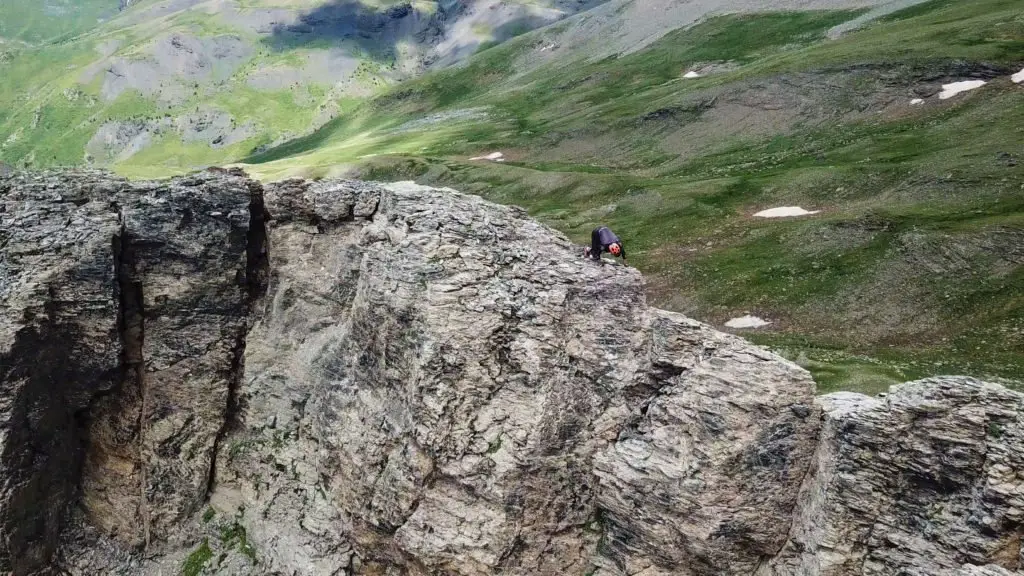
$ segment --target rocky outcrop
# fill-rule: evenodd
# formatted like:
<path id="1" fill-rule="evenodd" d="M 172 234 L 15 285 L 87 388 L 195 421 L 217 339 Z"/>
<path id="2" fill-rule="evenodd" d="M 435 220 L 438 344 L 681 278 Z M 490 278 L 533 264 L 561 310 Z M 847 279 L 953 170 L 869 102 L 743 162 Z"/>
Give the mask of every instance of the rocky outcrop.
<path id="1" fill-rule="evenodd" d="M 700 560 L 716 571 L 756 563 L 759 552 L 736 541 L 741 532 L 780 548 L 816 431 L 809 378 L 795 366 L 700 324 L 645 306 L 640 276 L 630 269 L 584 263 L 570 243 L 513 208 L 499 207 L 476 198 L 412 185 L 290 182 L 267 190 L 272 271 L 269 291 L 246 347 L 246 382 L 240 391 L 242 427 L 229 440 L 240 449 L 223 453 L 213 504 L 222 514 L 239 514 L 271 566 L 286 572 L 302 556 L 308 574 L 334 574 L 340 564 L 371 573 L 388 566 L 468 575 L 498 572 L 564 574 L 629 564 L 680 566 Z M 685 540 L 676 530 L 712 533 L 725 524 L 720 552 L 698 545 L 665 558 L 659 547 Z M 769 477 L 782 489 L 771 495 L 737 499 L 730 487 L 755 486 Z M 332 527 L 345 526 L 351 549 L 342 548 Z M 661 530 L 643 521 L 643 514 L 664 517 Z M 729 481 L 681 485 L 689 476 Z M 688 514 L 703 507 L 708 515 L 691 519 Z M 658 507 L 669 493 L 678 500 Z"/>
<path id="2" fill-rule="evenodd" d="M 74 498 L 84 450 L 83 416 L 93 401 L 115 387 L 120 379 L 122 350 L 119 334 L 118 250 L 113 247 L 121 229 L 116 207 L 100 206 L 62 186 L 46 190 L 13 185 L 9 179 L 1 183 L 0 236 L 0 304 L 0 386 L 3 400 L 0 404 L 0 533 L 0 570 L 26 574 L 49 563 L 60 535 L 63 513 Z"/>
<path id="3" fill-rule="evenodd" d="M 167 182 L 131 184 L 93 171 L 0 178 L 0 385 L 3 389 L 0 465 L 0 568 L 20 575 L 57 570 L 70 574 L 645 574 L 1002 574 L 1020 568 L 1018 393 L 961 378 L 906 384 L 884 400 L 841 394 L 815 401 L 810 376 L 794 364 L 687 318 L 646 306 L 640 274 L 626 267 L 584 261 L 569 240 L 531 220 L 522 211 L 451 191 L 406 184 L 289 181 L 264 187 L 236 172 L 215 171 Z"/>
<path id="4" fill-rule="evenodd" d="M 170 183 L 134 186 L 95 173 L 33 177 L 16 176 L 0 181 L 3 253 L 0 262 L 0 292 L 5 310 L 0 318 L 0 364 L 5 402 L 2 409 L 4 427 L 0 500 L 5 548 L 0 553 L 0 568 L 26 574 L 50 563 L 69 501 L 77 501 L 91 524 L 130 546 L 173 532 L 181 520 L 197 510 L 205 501 L 218 435 L 223 427 L 233 381 L 240 375 L 241 349 L 259 254 L 250 253 L 259 242 L 250 223 L 262 221 L 261 195 L 251 193 L 251 181 L 235 177 L 185 179 Z"/>
<path id="5" fill-rule="evenodd" d="M 1024 397 L 1003 387 L 962 378 L 943 378 L 900 385 L 884 400 L 844 392 L 823 397 L 823 427 L 810 478 L 805 486 L 788 544 L 761 574 L 892 574 L 925 575 L 956 574 L 965 565 L 995 564 L 987 570 L 963 573 L 1000 574 L 999 567 L 1015 571 L 1022 567 L 1021 540 L 1024 509 L 1024 434 L 1019 415 L 1024 407 Z"/>

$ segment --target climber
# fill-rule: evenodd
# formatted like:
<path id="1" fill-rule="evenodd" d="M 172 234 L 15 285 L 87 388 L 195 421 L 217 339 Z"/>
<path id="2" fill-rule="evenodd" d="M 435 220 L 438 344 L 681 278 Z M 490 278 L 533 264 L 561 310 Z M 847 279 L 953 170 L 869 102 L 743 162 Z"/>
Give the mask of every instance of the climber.
<path id="1" fill-rule="evenodd" d="M 602 252 L 606 251 L 610 253 L 614 256 L 621 256 L 625 262 L 626 254 L 622 242 L 617 235 L 606 226 L 602 226 L 593 230 L 591 237 L 591 246 L 584 249 L 584 255 L 595 260 L 600 260 Z"/>

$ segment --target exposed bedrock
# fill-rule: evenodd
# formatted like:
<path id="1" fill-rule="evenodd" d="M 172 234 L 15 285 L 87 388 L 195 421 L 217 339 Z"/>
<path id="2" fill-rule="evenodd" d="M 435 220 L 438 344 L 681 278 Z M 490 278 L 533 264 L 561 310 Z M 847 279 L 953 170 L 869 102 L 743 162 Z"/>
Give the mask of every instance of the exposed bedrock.
<path id="1" fill-rule="evenodd" d="M 0 569 L 20 574 L 337 574 L 523 574 L 686 575 L 1007 574 L 1020 569 L 1021 457 L 1020 394 L 963 377 L 904 384 L 884 399 L 839 393 L 816 399 L 810 375 L 791 362 L 698 322 L 646 306 L 641 275 L 628 267 L 588 262 L 566 238 L 530 219 L 523 211 L 455 192 L 409 184 L 294 180 L 263 186 L 237 172 L 217 170 L 166 182 L 131 183 L 97 172 L 16 174 L 0 178 L 0 384 L 3 388 L 0 474 Z"/>

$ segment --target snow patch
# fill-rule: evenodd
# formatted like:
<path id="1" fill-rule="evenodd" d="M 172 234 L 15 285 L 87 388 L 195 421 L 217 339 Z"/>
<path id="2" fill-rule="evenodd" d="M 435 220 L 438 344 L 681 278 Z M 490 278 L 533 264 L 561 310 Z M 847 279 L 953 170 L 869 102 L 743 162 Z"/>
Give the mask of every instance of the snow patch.
<path id="1" fill-rule="evenodd" d="M 924 102 L 924 100 L 920 98 L 915 98 L 910 101 L 911 106 L 912 105 L 922 105 Z"/>
<path id="2" fill-rule="evenodd" d="M 690 71 L 686 72 L 683 76 L 683 78 L 690 79 L 700 78 L 701 76 L 700 74 L 695 71 Z"/>
<path id="3" fill-rule="evenodd" d="M 495 152 L 482 156 L 474 157 L 470 158 L 471 161 L 475 161 L 484 160 L 498 162 L 505 162 L 504 154 L 501 152 Z"/>
<path id="4" fill-rule="evenodd" d="M 779 207 L 766 210 L 754 214 L 755 217 L 770 218 L 792 217 L 817 214 L 821 210 L 809 211 L 797 206 L 792 206 L 790 207 Z"/>
<path id="5" fill-rule="evenodd" d="M 970 80 L 968 81 L 964 81 L 945 84 L 942 86 L 942 90 L 939 94 L 939 99 L 945 100 L 953 97 L 961 93 L 979 88 L 987 83 L 983 80 Z"/>
<path id="6" fill-rule="evenodd" d="M 731 319 L 725 323 L 725 326 L 729 328 L 759 328 L 772 324 L 770 322 L 758 317 L 750 315 L 744 315 L 746 316 Z"/>
<path id="7" fill-rule="evenodd" d="M 1011 76 L 1012 82 L 1017 84 L 1024 83 L 1024 68 L 1021 71 Z"/>

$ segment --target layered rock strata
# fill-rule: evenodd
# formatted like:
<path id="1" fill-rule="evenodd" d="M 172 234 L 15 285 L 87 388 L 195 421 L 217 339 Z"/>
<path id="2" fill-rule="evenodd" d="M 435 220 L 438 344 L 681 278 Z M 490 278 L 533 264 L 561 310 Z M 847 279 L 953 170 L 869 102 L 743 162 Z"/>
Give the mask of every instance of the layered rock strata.
<path id="1" fill-rule="evenodd" d="M 586 261 L 565 237 L 533 221 L 523 211 L 454 192 L 409 184 L 295 180 L 264 186 L 238 172 L 212 171 L 172 181 L 134 184 L 95 172 L 16 174 L 0 178 L 0 420 L 0 569 L 19 574 L 519 574 L 690 575 L 1005 574 L 1020 569 L 1021 459 L 1020 394 L 962 377 L 905 384 L 883 399 L 841 393 L 816 399 L 810 376 L 797 366 L 735 337 L 646 304 L 642 279 L 635 269 Z"/>

